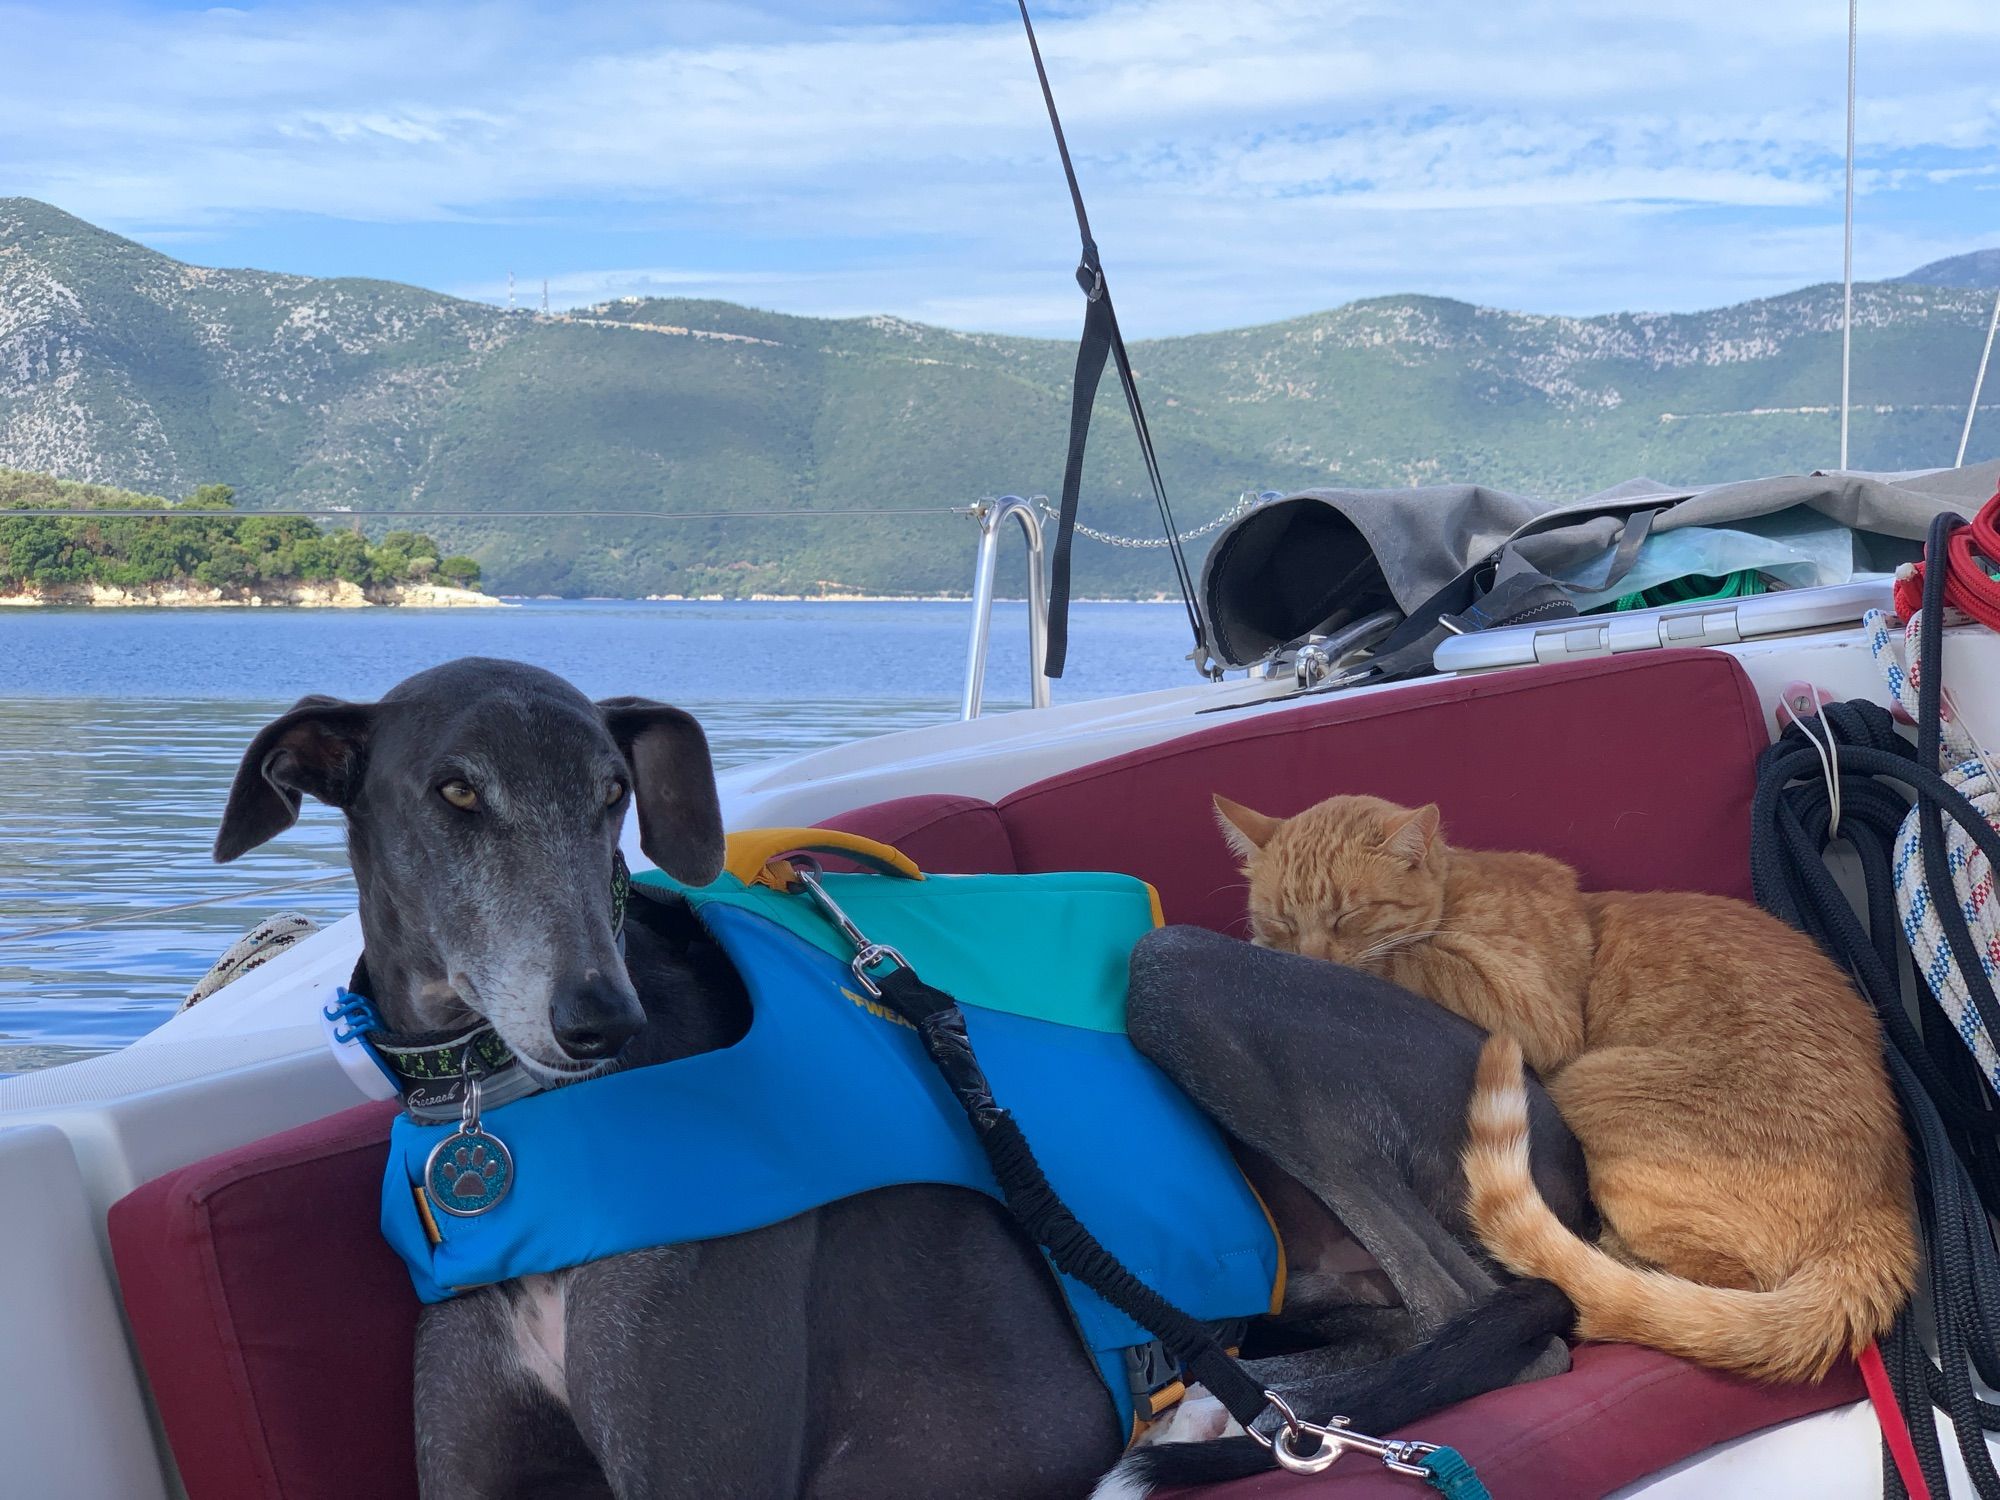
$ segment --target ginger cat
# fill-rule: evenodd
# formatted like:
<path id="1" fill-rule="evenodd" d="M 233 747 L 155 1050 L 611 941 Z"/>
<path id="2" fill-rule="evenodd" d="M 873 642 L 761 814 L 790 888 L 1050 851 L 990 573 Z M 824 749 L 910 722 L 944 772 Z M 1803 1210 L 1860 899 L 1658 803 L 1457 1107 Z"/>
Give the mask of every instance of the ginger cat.
<path id="1" fill-rule="evenodd" d="M 1908 1150 L 1872 1011 L 1810 939 L 1744 901 L 1692 893 L 1581 893 L 1574 870 L 1542 855 L 1461 850 L 1444 842 L 1435 805 L 1412 810 L 1369 796 L 1337 796 L 1285 821 L 1215 798 L 1223 833 L 1245 862 L 1253 937 L 1258 943 L 1373 970 L 1493 1032 L 1480 1058 L 1465 1154 L 1469 1215 L 1482 1243 L 1513 1272 L 1556 1282 L 1578 1307 L 1580 1337 L 1640 1343 L 1723 1369 L 1771 1380 L 1814 1379 L 1888 1329 L 1912 1290 L 1917 1263 Z M 1536 1067 L 1583 1149 L 1605 1232 L 1597 1246 L 1573 1236 L 1545 1206 L 1530 1176 L 1523 1056 Z"/>

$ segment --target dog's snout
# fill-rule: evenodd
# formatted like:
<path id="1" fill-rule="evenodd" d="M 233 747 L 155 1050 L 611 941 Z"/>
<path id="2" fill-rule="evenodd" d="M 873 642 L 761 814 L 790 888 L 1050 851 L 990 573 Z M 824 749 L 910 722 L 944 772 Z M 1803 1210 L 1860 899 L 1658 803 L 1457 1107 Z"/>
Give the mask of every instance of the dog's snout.
<path id="1" fill-rule="evenodd" d="M 644 1012 L 632 988 L 596 972 L 559 990 L 552 1007 L 551 1020 L 556 1041 L 566 1055 L 576 1060 L 595 1060 L 611 1057 L 644 1027 Z"/>

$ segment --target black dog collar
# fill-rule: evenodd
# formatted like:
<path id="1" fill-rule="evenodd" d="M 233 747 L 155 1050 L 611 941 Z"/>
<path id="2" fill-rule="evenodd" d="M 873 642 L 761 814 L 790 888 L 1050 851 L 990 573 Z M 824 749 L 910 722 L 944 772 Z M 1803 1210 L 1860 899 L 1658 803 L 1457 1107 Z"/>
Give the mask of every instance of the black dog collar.
<path id="1" fill-rule="evenodd" d="M 378 1030 L 368 1034 L 367 1043 L 392 1076 L 406 1111 L 415 1119 L 426 1121 L 457 1119 L 461 1113 L 467 1074 L 479 1076 L 483 1107 L 495 1107 L 537 1091 L 540 1087 L 490 1025 L 483 1024 L 462 1033 L 421 1033 L 399 1034 Z"/>

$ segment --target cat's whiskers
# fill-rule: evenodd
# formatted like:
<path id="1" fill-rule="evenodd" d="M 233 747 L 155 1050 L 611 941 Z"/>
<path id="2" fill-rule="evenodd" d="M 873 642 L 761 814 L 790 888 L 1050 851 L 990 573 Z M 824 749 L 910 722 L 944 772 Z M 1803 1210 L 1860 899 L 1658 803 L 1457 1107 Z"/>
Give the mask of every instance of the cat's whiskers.
<path id="1" fill-rule="evenodd" d="M 1353 961 L 1357 965 L 1375 960 L 1420 942 L 1439 937 L 1459 936 L 1463 934 L 1436 927 L 1408 930 L 1381 940 L 1360 952 Z"/>

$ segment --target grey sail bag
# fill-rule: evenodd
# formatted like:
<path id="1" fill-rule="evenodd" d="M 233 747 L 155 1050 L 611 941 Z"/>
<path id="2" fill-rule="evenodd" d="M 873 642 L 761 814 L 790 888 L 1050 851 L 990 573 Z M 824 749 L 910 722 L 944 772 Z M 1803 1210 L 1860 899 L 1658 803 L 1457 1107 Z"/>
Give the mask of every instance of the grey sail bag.
<path id="1" fill-rule="evenodd" d="M 1203 563 L 1199 595 L 1216 657 L 1239 668 L 1389 608 L 1405 618 L 1369 658 L 1368 680 L 1391 680 L 1428 671 L 1431 654 L 1445 635 L 1574 615 L 1573 596 L 1611 589 L 1632 568 L 1648 538 L 1684 527 L 1730 527 L 1788 512 L 1810 512 L 1867 538 L 1871 565 L 1886 568 L 1918 555 L 1931 518 L 1943 510 L 1969 516 L 2000 486 L 2000 460 L 1963 468 L 1888 474 L 1826 473 L 1677 488 L 1640 478 L 1563 505 L 1470 485 L 1384 490 L 1308 489 L 1265 503 L 1221 531 Z"/>

